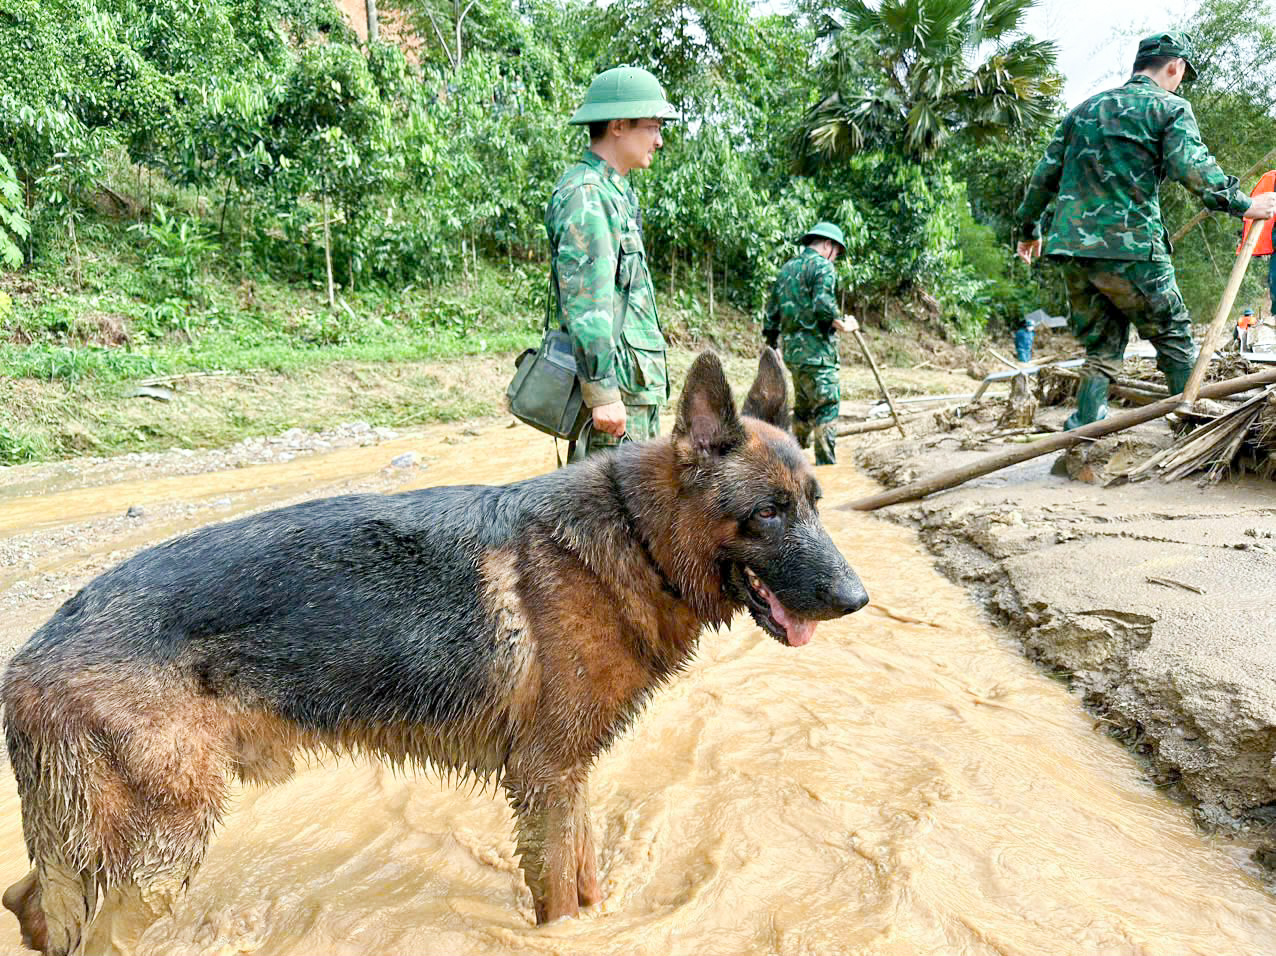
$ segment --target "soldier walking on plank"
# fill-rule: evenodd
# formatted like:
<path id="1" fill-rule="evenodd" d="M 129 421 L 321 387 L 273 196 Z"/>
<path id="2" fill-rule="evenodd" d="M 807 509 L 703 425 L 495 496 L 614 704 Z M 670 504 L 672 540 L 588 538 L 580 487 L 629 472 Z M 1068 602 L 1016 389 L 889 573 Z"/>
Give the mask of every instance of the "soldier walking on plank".
<path id="1" fill-rule="evenodd" d="M 1061 123 L 1034 172 L 1017 216 L 1021 229 L 1017 252 L 1026 262 L 1043 253 L 1040 219 L 1051 199 L 1057 202 L 1044 253 L 1061 261 L 1071 307 L 1071 329 L 1087 350 L 1077 409 L 1066 422 L 1070 429 L 1104 418 L 1109 386 L 1121 369 L 1131 324 L 1156 347 L 1158 368 L 1165 374 L 1172 395 L 1183 391 L 1196 356 L 1189 316 L 1176 282 L 1168 234 L 1161 217 L 1158 186 L 1167 177 L 1185 186 L 1210 210 L 1261 220 L 1276 214 L 1276 192 L 1249 198 L 1234 177 L 1226 176 L 1202 141 L 1191 105 L 1175 93 L 1183 81 L 1196 78 L 1190 34 L 1167 32 L 1146 38 L 1139 43 L 1131 79 L 1121 87 L 1095 95 L 1074 109 Z"/>

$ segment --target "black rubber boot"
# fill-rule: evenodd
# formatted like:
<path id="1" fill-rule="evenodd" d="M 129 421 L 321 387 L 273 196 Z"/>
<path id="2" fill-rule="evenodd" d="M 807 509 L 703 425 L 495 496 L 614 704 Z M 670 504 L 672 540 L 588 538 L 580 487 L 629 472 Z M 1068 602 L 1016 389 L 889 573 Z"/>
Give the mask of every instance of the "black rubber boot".
<path id="1" fill-rule="evenodd" d="M 1107 400 L 1110 382 L 1106 376 L 1098 375 L 1083 379 L 1078 389 L 1077 400 L 1078 408 L 1065 422 L 1065 430 L 1072 430 L 1106 417 L 1108 411 Z"/>

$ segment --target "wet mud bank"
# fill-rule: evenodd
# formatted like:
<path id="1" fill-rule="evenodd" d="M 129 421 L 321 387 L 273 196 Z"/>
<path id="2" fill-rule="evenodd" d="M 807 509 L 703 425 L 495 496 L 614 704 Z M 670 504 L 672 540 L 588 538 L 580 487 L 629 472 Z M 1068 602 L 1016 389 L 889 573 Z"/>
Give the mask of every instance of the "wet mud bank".
<path id="1" fill-rule="evenodd" d="M 1202 488 L 1189 480 L 1170 484 L 1155 481 L 1104 487 L 1050 473 L 1057 455 L 1047 455 L 919 502 L 881 510 L 879 516 L 915 528 L 943 574 L 967 588 L 1024 653 L 1069 686 L 1105 731 L 1142 757 L 1151 784 L 1189 803 L 1200 826 L 1250 846 L 1270 888 L 1276 878 L 1276 607 L 1276 482 L 1245 480 Z M 989 452 L 958 436 L 938 442 L 934 436 L 859 448 L 855 459 L 862 469 L 889 486 L 967 462 Z M 1169 430 L 1156 422 L 1104 452 L 1119 456 L 1162 443 Z"/>

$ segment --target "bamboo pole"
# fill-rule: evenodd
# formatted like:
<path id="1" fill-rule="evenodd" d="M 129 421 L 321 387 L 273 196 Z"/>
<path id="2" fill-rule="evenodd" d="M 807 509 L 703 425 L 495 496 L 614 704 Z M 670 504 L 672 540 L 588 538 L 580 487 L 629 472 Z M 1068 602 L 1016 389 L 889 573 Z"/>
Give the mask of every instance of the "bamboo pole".
<path id="1" fill-rule="evenodd" d="M 882 418 L 864 421 L 839 424 L 835 426 L 835 434 L 839 437 L 887 430 L 897 426 L 894 418 Z M 922 415 L 912 415 L 904 420 L 910 422 L 915 420 Z"/>
<path id="2" fill-rule="evenodd" d="M 1276 149 L 1273 149 L 1242 175 L 1239 179 L 1243 182 L 1260 175 L 1276 164 Z M 1197 225 L 1210 215 L 1210 211 L 1203 209 L 1179 229 L 1171 238 L 1171 244 L 1177 244 Z"/>
<path id="3" fill-rule="evenodd" d="M 1154 404 L 1126 411 L 1076 429 L 1039 440 L 1023 448 L 997 453 L 970 464 L 938 473 L 891 490 L 857 500 L 839 507 L 845 510 L 871 511 L 888 505 L 915 500 L 1009 466 L 1156 419 L 1175 411 L 1178 406 L 1178 396 L 1171 396 Z M 1257 387 L 1276 383 L 1276 367 L 1256 373 L 1206 385 L 1200 391 L 1202 397 L 1216 399 Z"/>
<path id="4" fill-rule="evenodd" d="M 902 437 L 907 438 L 907 434 L 904 428 L 898 412 L 892 398 L 881 377 L 877 366 L 858 327 L 853 332 L 854 337 L 869 366 L 881 392 L 891 411 L 894 422 Z"/>
<path id="5" fill-rule="evenodd" d="M 1196 400 L 1203 380 L 1215 350 L 1218 346 L 1223 327 L 1229 319 L 1231 309 L 1263 229 L 1261 221 L 1251 219 L 1249 232 L 1235 261 L 1215 314 L 1208 329 L 1195 365 L 1183 390 L 1181 400 L 1182 405 L 1189 406 Z"/>
<path id="6" fill-rule="evenodd" d="M 323 233 L 327 284 L 327 302 L 330 310 L 335 308 L 334 284 L 331 251 L 330 224 L 328 214 L 328 200 L 325 181 L 323 185 L 322 200 Z"/>

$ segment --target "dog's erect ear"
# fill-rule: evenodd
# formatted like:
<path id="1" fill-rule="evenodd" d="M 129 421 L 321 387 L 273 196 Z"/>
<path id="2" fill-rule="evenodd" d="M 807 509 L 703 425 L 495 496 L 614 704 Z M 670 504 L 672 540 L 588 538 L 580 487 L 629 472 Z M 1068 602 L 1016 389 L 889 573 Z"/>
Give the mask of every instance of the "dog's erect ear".
<path id="1" fill-rule="evenodd" d="M 761 420 L 785 430 L 789 428 L 790 420 L 786 382 L 780 356 L 773 348 L 765 346 L 760 356 L 758 373 L 741 409 L 742 414 Z"/>
<path id="2" fill-rule="evenodd" d="M 673 431 L 673 441 L 688 441 L 697 457 L 725 454 L 744 440 L 743 427 L 737 414 L 732 394 L 720 361 L 714 353 L 706 351 L 698 356 L 688 373 L 679 404 L 678 416 Z"/>

